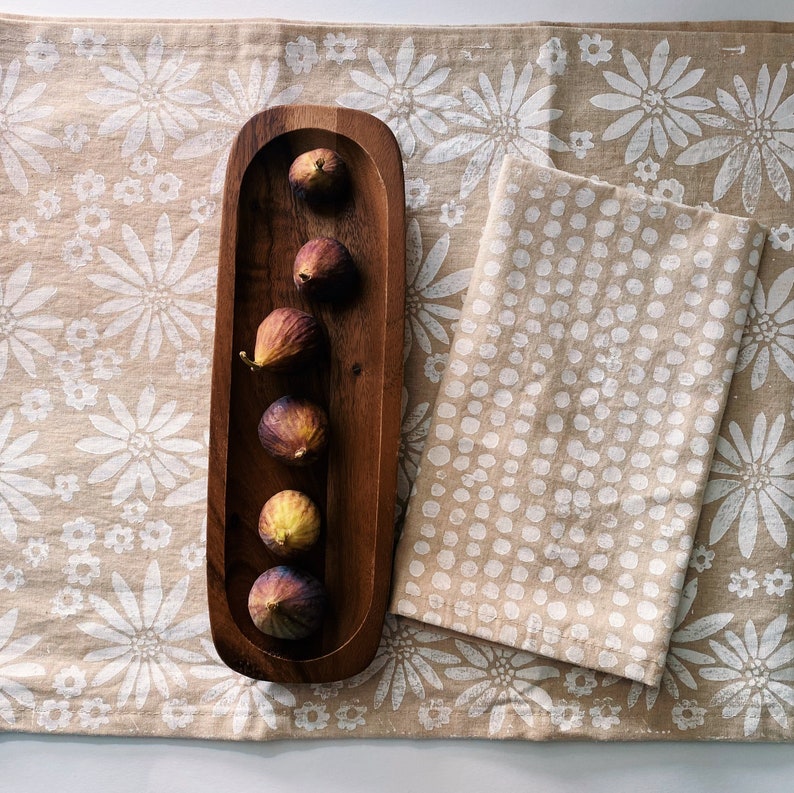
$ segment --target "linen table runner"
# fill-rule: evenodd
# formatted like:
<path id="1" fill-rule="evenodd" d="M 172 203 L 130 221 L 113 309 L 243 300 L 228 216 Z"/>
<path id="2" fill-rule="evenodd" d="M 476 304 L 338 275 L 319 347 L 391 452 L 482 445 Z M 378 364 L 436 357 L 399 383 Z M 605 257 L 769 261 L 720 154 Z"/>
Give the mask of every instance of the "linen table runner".
<path id="1" fill-rule="evenodd" d="M 734 369 L 765 234 L 755 222 L 693 209 L 507 157 L 504 161 L 472 279 L 450 351 L 396 557 L 392 610 L 422 621 L 657 686 L 660 682 L 717 433 Z"/>
<path id="2" fill-rule="evenodd" d="M 791 229 L 794 112 L 791 25 L 732 23 L 718 25 L 406 27 L 256 21 L 117 21 L 20 18 L 0 17 L 0 723 L 3 730 L 231 738 L 426 736 L 432 737 L 791 740 L 792 711 L 792 531 L 794 235 Z M 228 670 L 215 655 L 207 626 L 203 534 L 214 280 L 217 263 L 220 193 L 229 145 L 238 128 L 259 109 L 295 101 L 354 107 L 377 114 L 395 130 L 405 161 L 408 235 L 404 404 L 399 490 L 401 514 L 410 489 L 505 153 L 693 206 L 705 201 L 723 213 L 751 217 L 770 230 L 730 392 L 661 685 L 657 688 L 389 615 L 377 658 L 361 676 L 329 685 L 285 687 L 244 678 Z"/>

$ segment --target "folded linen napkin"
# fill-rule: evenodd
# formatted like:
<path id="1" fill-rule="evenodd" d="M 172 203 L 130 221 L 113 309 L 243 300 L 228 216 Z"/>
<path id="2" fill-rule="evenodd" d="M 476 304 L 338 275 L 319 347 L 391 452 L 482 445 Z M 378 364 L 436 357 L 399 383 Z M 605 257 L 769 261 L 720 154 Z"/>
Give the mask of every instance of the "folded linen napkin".
<path id="1" fill-rule="evenodd" d="M 765 235 L 754 221 L 683 206 L 509 157 L 504 162 L 468 292 L 452 345 L 397 551 L 391 610 L 421 621 L 653 685 L 660 681 L 716 438 L 736 358 Z"/>

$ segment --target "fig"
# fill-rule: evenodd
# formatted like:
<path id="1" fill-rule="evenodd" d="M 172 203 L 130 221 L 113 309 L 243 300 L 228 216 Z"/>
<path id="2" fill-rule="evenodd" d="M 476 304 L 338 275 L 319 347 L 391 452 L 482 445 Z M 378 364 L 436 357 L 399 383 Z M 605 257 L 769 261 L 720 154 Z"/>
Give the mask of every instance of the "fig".
<path id="1" fill-rule="evenodd" d="M 320 627 L 328 601 L 327 593 L 323 584 L 309 573 L 286 565 L 281 565 L 269 569 L 257 578 L 249 592 L 248 609 L 253 622 L 261 632 L 277 638 L 295 640 L 306 638 Z"/>
<path id="2" fill-rule="evenodd" d="M 287 372 L 296 370 L 315 359 L 322 348 L 324 341 L 323 333 L 319 322 L 309 314 L 294 308 L 277 308 L 267 315 L 260 324 L 257 331 L 253 361 L 244 350 L 239 353 L 241 359 L 255 372 L 266 370 L 277 372 Z"/>
<path id="3" fill-rule="evenodd" d="M 342 198 L 347 188 L 348 180 L 347 164 L 338 153 L 328 148 L 318 148 L 299 155 L 290 166 L 288 177 L 290 186 L 297 197 L 309 202 L 326 203 Z"/>
<path id="4" fill-rule="evenodd" d="M 357 278 L 357 271 L 349 251 L 342 243 L 332 237 L 319 237 L 306 242 L 298 252 L 293 266 L 293 280 L 299 292 L 311 299 L 322 301 L 337 301 L 349 296 L 354 290 Z"/>
<path id="5" fill-rule="evenodd" d="M 259 422 L 258 431 L 260 441 L 265 450 L 273 457 L 288 465 L 303 466 L 313 463 L 322 455 L 328 443 L 328 416 L 322 408 L 304 397 L 284 396 L 271 404 L 264 412 Z"/>
<path id="6" fill-rule="evenodd" d="M 319 538 L 321 519 L 319 508 L 306 494 L 295 490 L 284 490 L 277 493 L 268 500 L 261 509 L 258 525 L 260 538 L 274 555 L 284 558 L 291 558 L 311 548 Z"/>

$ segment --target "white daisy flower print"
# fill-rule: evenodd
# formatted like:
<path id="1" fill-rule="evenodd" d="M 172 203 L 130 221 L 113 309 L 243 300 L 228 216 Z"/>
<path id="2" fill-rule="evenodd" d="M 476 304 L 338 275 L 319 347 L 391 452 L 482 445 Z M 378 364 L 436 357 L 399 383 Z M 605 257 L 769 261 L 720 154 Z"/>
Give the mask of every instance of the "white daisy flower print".
<path id="1" fill-rule="evenodd" d="M 11 184 L 21 195 L 27 195 L 29 185 L 25 170 L 25 164 L 39 174 L 49 174 L 52 170 L 45 158 L 38 152 L 37 148 L 58 148 L 62 145 L 57 138 L 30 125 L 31 123 L 47 117 L 53 112 L 53 106 L 34 105 L 46 89 L 46 82 L 37 83 L 13 96 L 18 80 L 21 66 L 19 60 L 15 59 L 4 70 L 0 65 L 0 161 Z"/>
<path id="2" fill-rule="evenodd" d="M 122 225 L 122 236 L 130 263 L 115 252 L 103 246 L 98 247 L 98 254 L 112 273 L 93 273 L 87 277 L 97 286 L 114 293 L 114 297 L 93 309 L 97 315 L 116 315 L 103 332 L 102 339 L 112 338 L 134 326 L 129 352 L 130 358 L 139 357 L 145 345 L 150 360 L 155 360 L 165 337 L 177 351 L 182 349 L 184 335 L 196 342 L 200 340 L 200 333 L 190 316 L 207 318 L 213 315 L 213 306 L 194 300 L 195 295 L 209 290 L 214 286 L 215 268 L 209 267 L 187 274 L 199 247 L 200 235 L 198 228 L 189 234 L 175 251 L 169 216 L 164 212 L 157 221 L 150 257 L 137 233 L 127 224 Z"/>
<path id="3" fill-rule="evenodd" d="M 647 75 L 637 57 L 626 48 L 621 53 L 627 73 L 627 78 L 609 70 L 603 72 L 603 76 L 615 93 L 598 94 L 589 100 L 596 107 L 611 111 L 627 111 L 605 129 L 601 139 L 608 141 L 616 140 L 630 134 L 624 158 L 627 165 L 642 157 L 652 142 L 657 155 L 662 158 L 668 153 L 670 141 L 681 147 L 689 145 L 689 135 L 700 136 L 703 132 L 691 113 L 714 107 L 713 103 L 705 98 L 687 93 L 701 80 L 705 70 L 701 68 L 687 71 L 691 58 L 687 56 L 677 58 L 668 66 L 670 48 L 668 40 L 664 39 L 655 48 L 649 62 Z"/>
<path id="4" fill-rule="evenodd" d="M 401 437 L 399 453 L 398 480 L 397 492 L 398 498 L 403 504 L 407 501 L 413 481 L 414 481 L 427 434 L 431 418 L 428 414 L 429 402 L 422 402 L 413 407 L 411 411 L 407 413 L 408 401 L 408 389 L 402 388 L 402 410 Z"/>
<path id="5" fill-rule="evenodd" d="M 738 542 L 740 551 L 745 558 L 749 558 L 755 548 L 759 526 L 765 528 L 777 546 L 784 549 L 788 542 L 787 526 L 794 520 L 794 481 L 791 476 L 794 466 L 794 440 L 778 448 L 785 424 L 785 416 L 781 413 L 768 429 L 766 414 L 760 413 L 755 418 L 749 437 L 745 438 L 743 431 L 736 422 L 730 421 L 728 428 L 730 439 L 718 435 L 711 474 L 704 496 L 704 504 L 722 501 L 711 522 L 709 541 L 712 545 L 720 541 L 730 528 L 738 522 Z"/>
<path id="6" fill-rule="evenodd" d="M 768 66 L 764 64 L 759 71 L 754 93 L 741 76 L 735 75 L 733 81 L 735 96 L 722 89 L 717 89 L 717 101 L 726 115 L 698 113 L 698 120 L 722 133 L 699 142 L 680 154 L 675 163 L 679 165 L 697 165 L 723 157 L 725 158 L 716 176 L 713 191 L 713 201 L 720 201 L 741 177 L 742 204 L 748 213 L 754 213 L 758 205 L 765 172 L 774 191 L 782 201 L 791 201 L 791 184 L 785 168 L 794 168 L 794 93 L 781 102 L 788 76 L 787 65 L 782 65 L 771 83 Z"/>
<path id="7" fill-rule="evenodd" d="M 456 639 L 455 644 L 469 662 L 470 666 L 459 666 L 445 670 L 445 676 L 456 681 L 472 682 L 470 686 L 459 695 L 455 702 L 455 707 L 468 707 L 468 714 L 472 719 L 489 713 L 488 735 L 492 736 L 500 732 L 510 709 L 528 725 L 533 723 L 532 702 L 548 712 L 552 712 L 553 704 L 550 695 L 536 683 L 559 676 L 559 670 L 550 666 L 536 665 L 537 657 L 530 653 L 484 644 L 476 646 Z"/>
<path id="8" fill-rule="evenodd" d="M 121 157 L 129 157 L 139 149 L 148 136 L 154 149 L 159 152 L 164 148 L 166 137 L 181 141 L 185 138 L 184 129 L 195 130 L 198 125 L 192 109 L 209 101 L 209 95 L 185 86 L 198 73 L 200 62 L 183 65 L 186 52 L 179 52 L 167 58 L 162 38 L 158 33 L 151 40 L 146 50 L 144 61 L 140 63 L 126 46 L 118 45 L 118 51 L 124 71 L 105 65 L 100 66 L 100 71 L 112 87 L 90 91 L 86 96 L 90 101 L 106 107 L 118 107 L 98 127 L 99 136 L 109 136 L 127 127 L 127 131 L 121 147 Z"/>
<path id="9" fill-rule="evenodd" d="M 517 80 L 512 61 L 503 68 L 498 92 L 485 73 L 479 75 L 480 94 L 468 87 L 463 88 L 463 99 L 470 112 L 446 111 L 445 118 L 469 129 L 467 131 L 442 141 L 425 155 L 422 162 L 430 164 L 446 163 L 461 157 L 472 155 L 461 178 L 460 199 L 469 196 L 485 174 L 489 171 L 489 195 L 492 195 L 503 159 L 508 153 L 521 156 L 537 164 L 554 167 L 548 151 L 567 152 L 569 147 L 548 129 L 549 124 L 562 116 L 562 110 L 545 107 L 557 90 L 556 84 L 545 85 L 528 96 L 533 73 L 532 63 L 526 63 Z"/>
<path id="10" fill-rule="evenodd" d="M 700 675 L 705 679 L 727 684 L 712 697 L 711 705 L 722 706 L 722 718 L 732 719 L 744 712 L 743 732 L 745 737 L 752 735 L 758 730 L 764 708 L 781 728 L 788 728 L 787 710 L 794 704 L 794 687 L 790 684 L 794 677 L 794 667 L 790 664 L 794 656 L 794 640 L 781 645 L 787 624 L 787 614 L 782 614 L 771 622 L 759 637 L 753 620 L 747 620 L 742 638 L 732 631 L 724 631 L 724 643 L 710 640 L 710 647 L 724 665 L 700 669 Z"/>
<path id="11" fill-rule="evenodd" d="M 451 322 L 459 318 L 461 310 L 436 301 L 461 293 L 468 287 L 472 270 L 465 268 L 435 280 L 443 264 L 449 248 L 450 235 L 446 233 L 435 242 L 425 258 L 419 223 L 416 219 L 410 219 L 407 230 L 406 269 L 406 317 L 404 347 L 404 358 L 408 359 L 414 341 L 427 356 L 432 353 L 431 337 L 445 345 L 450 343 L 449 334 L 439 319 Z"/>
<path id="12" fill-rule="evenodd" d="M 435 93 L 435 89 L 445 82 L 451 71 L 449 67 L 434 68 L 438 56 L 429 53 L 422 56 L 415 62 L 416 53 L 413 39 L 409 37 L 403 41 L 395 57 L 393 72 L 380 52 L 371 47 L 367 52 L 374 76 L 356 69 L 350 72 L 351 79 L 363 90 L 347 93 L 337 99 L 337 103 L 346 107 L 367 111 L 386 123 L 393 131 L 404 155 L 409 158 L 415 153 L 417 140 L 426 145 L 433 145 L 436 135 L 445 135 L 448 129 L 443 117 L 443 112 L 459 105 L 460 101 L 449 95 Z"/>
<path id="13" fill-rule="evenodd" d="M 40 512 L 29 497 L 43 497 L 51 495 L 51 489 L 40 480 L 22 474 L 25 470 L 42 464 L 46 459 L 46 455 L 39 453 L 28 453 L 40 434 L 36 431 L 27 432 L 12 440 L 10 436 L 14 421 L 13 410 L 9 409 L 0 421 L 0 534 L 9 542 L 16 543 L 18 525 L 15 515 L 30 522 L 40 521 Z"/>
<path id="14" fill-rule="evenodd" d="M 107 397 L 114 419 L 93 414 L 89 417 L 93 427 L 102 434 L 77 441 L 76 448 L 92 455 L 109 456 L 106 460 L 95 467 L 88 478 L 89 484 L 101 484 L 117 477 L 111 500 L 113 505 L 121 504 L 131 497 L 139 483 L 145 497 L 152 500 L 158 484 L 171 491 L 177 484 L 177 477 L 187 478 L 190 470 L 183 458 L 203 448 L 199 442 L 175 436 L 184 428 L 193 416 L 192 412 L 176 413 L 176 400 L 168 401 L 155 412 L 156 396 L 154 386 L 148 385 L 140 394 L 134 416 L 127 408 L 120 398 L 112 394 Z"/>
<path id="15" fill-rule="evenodd" d="M 443 684 L 432 664 L 454 665 L 460 662 L 460 658 L 431 645 L 442 642 L 445 637 L 387 614 L 382 639 L 374 660 L 368 668 L 348 681 L 349 687 L 356 687 L 380 674 L 374 695 L 374 709 L 380 708 L 389 696 L 393 711 L 399 709 L 409 689 L 420 701 L 426 698 L 426 684 L 437 690 L 443 690 Z"/>
<path id="16" fill-rule="evenodd" d="M 794 282 L 794 268 L 788 268 L 782 272 L 766 290 L 760 279 L 756 281 L 753 296 L 749 307 L 747 324 L 741 342 L 736 367 L 736 372 L 742 372 L 752 364 L 751 375 L 751 386 L 754 391 L 765 384 L 772 359 L 788 379 L 794 381 L 794 299 L 789 300 Z"/>
<path id="17" fill-rule="evenodd" d="M 117 705 L 122 708 L 132 696 L 138 710 L 143 709 L 153 686 L 164 700 L 169 699 L 172 684 L 181 689 L 186 689 L 188 684 L 183 672 L 185 665 L 201 664 L 207 660 L 204 655 L 184 648 L 181 644 L 204 633 L 208 630 L 207 617 L 203 612 L 175 623 L 185 602 L 189 584 L 189 576 L 184 576 L 167 595 L 162 589 L 160 571 L 157 561 L 153 559 L 147 568 L 139 600 L 119 572 L 112 573 L 112 586 L 120 608 L 94 594 L 89 595 L 89 601 L 101 621 L 78 623 L 80 630 L 108 646 L 88 652 L 83 663 L 101 665 L 100 670 L 93 676 L 90 685 L 97 688 L 122 675 L 117 697 Z"/>
<path id="18" fill-rule="evenodd" d="M 228 70 L 228 87 L 213 81 L 212 86 L 213 94 L 220 107 L 204 107 L 196 109 L 196 115 L 217 125 L 212 129 L 187 140 L 174 151 L 174 159 L 181 160 L 198 158 L 217 153 L 218 158 L 210 179 L 210 194 L 221 193 L 232 142 L 240 128 L 249 118 L 262 110 L 273 106 L 291 104 L 299 97 L 303 90 L 303 84 L 289 86 L 274 94 L 280 71 L 279 62 L 275 59 L 264 73 L 260 59 L 254 59 L 250 68 L 246 85 L 236 70 Z"/>
<path id="19" fill-rule="evenodd" d="M 19 609 L 11 609 L 0 618 L 0 719 L 11 725 L 16 724 L 15 708 L 11 700 L 26 708 L 32 709 L 35 704 L 34 694 L 18 680 L 45 675 L 45 670 L 43 666 L 32 661 L 22 660 L 23 656 L 38 644 L 41 637 L 34 634 L 28 634 L 12 640 L 12 636 L 18 623 Z"/>
<path id="20" fill-rule="evenodd" d="M 278 710 L 292 708 L 296 705 L 295 697 L 287 688 L 277 683 L 255 680 L 239 674 L 231 669 L 220 659 L 212 642 L 206 639 L 200 639 L 201 645 L 211 663 L 192 666 L 190 671 L 193 676 L 203 681 L 215 681 L 211 687 L 204 692 L 201 699 L 202 703 L 213 703 L 212 715 L 217 718 L 231 716 L 232 730 L 235 735 L 240 735 L 252 719 L 263 721 L 272 731 L 277 728 L 279 720 Z"/>
<path id="21" fill-rule="evenodd" d="M 2 380 L 7 370 L 11 355 L 30 377 L 37 377 L 37 370 L 34 353 L 47 357 L 55 355 L 55 348 L 39 333 L 42 331 L 60 329 L 63 325 L 62 320 L 54 316 L 34 313 L 56 294 L 56 286 L 46 286 L 26 292 L 32 272 L 32 264 L 27 261 L 11 272 L 5 282 L 0 281 L 0 380 Z"/>

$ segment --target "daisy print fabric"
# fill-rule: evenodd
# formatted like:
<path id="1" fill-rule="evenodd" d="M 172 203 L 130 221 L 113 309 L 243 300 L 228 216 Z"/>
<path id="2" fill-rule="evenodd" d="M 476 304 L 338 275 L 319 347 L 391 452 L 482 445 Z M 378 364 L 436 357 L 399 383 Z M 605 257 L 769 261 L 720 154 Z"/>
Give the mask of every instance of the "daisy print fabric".
<path id="1" fill-rule="evenodd" d="M 115 21 L 1 16 L 0 21 L 0 604 L 0 729 L 11 731 L 227 738 L 232 740 L 380 736 L 520 738 L 790 740 L 794 706 L 794 558 L 794 223 L 792 219 L 794 100 L 790 26 L 755 24 L 647 27 L 541 25 L 408 27 L 266 21 Z M 616 545 L 603 551 L 611 567 L 591 573 L 619 589 L 622 574 L 636 577 L 629 602 L 646 583 L 638 574 L 643 545 L 634 571 L 621 568 L 617 547 L 642 519 L 649 537 L 655 505 L 671 513 L 659 527 L 667 567 L 641 616 L 634 610 L 615 634 L 646 623 L 668 650 L 657 684 L 625 677 L 625 667 L 589 668 L 581 661 L 389 613 L 377 655 L 360 675 L 325 685 L 289 686 L 242 677 L 220 662 L 206 619 L 205 532 L 210 381 L 222 192 L 231 140 L 248 117 L 271 106 L 301 102 L 353 108 L 381 117 L 397 138 L 404 158 L 406 208 L 406 300 L 401 430 L 395 533 L 399 535 L 423 455 L 440 442 L 431 427 L 465 322 L 479 244 L 508 157 L 635 191 L 651 229 L 689 215 L 694 226 L 675 230 L 693 247 L 703 210 L 750 219 L 748 230 L 736 232 L 751 247 L 756 222 L 767 231 L 729 386 L 721 377 L 731 361 L 716 363 L 702 398 L 725 402 L 724 414 L 687 436 L 679 457 L 704 462 L 696 475 L 682 461 L 665 465 L 697 485 L 691 497 L 658 482 L 626 533 L 604 527 Z M 563 576 L 577 513 L 600 510 L 599 489 L 581 484 L 582 460 L 572 460 L 578 481 L 553 482 L 555 521 L 568 533 L 537 547 L 538 560 Z M 612 337 L 592 352 L 599 402 L 585 407 L 592 428 L 604 384 L 642 367 L 646 395 L 657 368 L 625 356 Z M 731 313 L 713 320 L 725 328 L 724 337 L 699 339 L 682 352 L 714 360 L 731 346 L 740 317 Z M 568 315 L 543 320 L 568 337 L 575 329 L 574 294 L 543 298 L 573 305 Z M 733 305 L 736 291 L 715 297 L 693 285 L 685 290 L 703 298 L 687 310 L 703 318 L 716 298 Z M 645 344 L 653 357 L 680 349 L 653 317 L 660 334 Z M 699 499 L 699 519 L 675 513 L 675 505 Z M 617 225 L 605 246 L 629 235 L 643 251 L 650 245 Z M 590 340 L 627 322 L 613 310 L 612 324 L 596 325 Z M 697 437 L 714 446 L 711 459 L 688 448 Z M 525 453 L 513 478 L 536 479 Z M 585 282 L 555 270 L 554 289 Z M 564 599 L 553 579 L 542 584 L 550 603 Z M 655 206 L 680 206 L 663 220 L 650 217 Z M 658 651 L 647 645 L 647 669 L 658 669 Z M 669 488 L 672 500 L 656 505 L 655 487 Z M 596 211 L 571 206 L 574 183 L 563 216 Z M 449 549 L 465 555 L 468 536 Z M 654 264 L 657 277 L 680 275 Z M 545 241 L 542 227 L 520 225 Z M 630 475 L 657 476 L 652 465 Z M 672 407 L 647 405 L 668 417 Z M 524 354 L 540 347 L 530 336 Z M 675 291 L 657 298 L 666 308 Z"/>
<path id="2" fill-rule="evenodd" d="M 542 167 L 508 156 L 503 163 L 479 253 L 439 391 L 396 556 L 392 606 L 398 614 L 655 686 L 660 683 L 720 421 L 735 366 L 765 235 L 757 222 L 694 209 Z"/>

